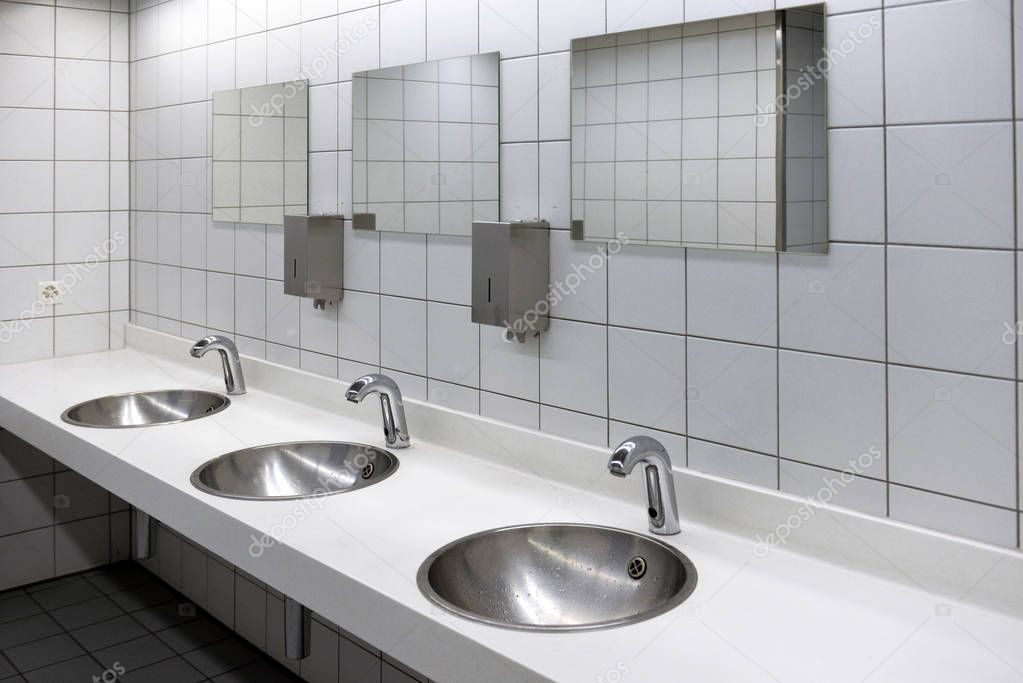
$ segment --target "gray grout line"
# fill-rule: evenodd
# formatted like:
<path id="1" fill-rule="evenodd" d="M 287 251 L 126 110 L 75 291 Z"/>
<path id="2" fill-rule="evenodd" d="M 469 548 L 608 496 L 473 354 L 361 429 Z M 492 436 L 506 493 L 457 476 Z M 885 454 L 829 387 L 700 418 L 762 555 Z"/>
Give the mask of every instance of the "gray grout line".
<path id="1" fill-rule="evenodd" d="M 888 128 L 883 126 L 881 135 L 882 139 L 883 214 L 884 224 L 884 237 L 883 286 L 884 296 L 883 301 L 884 359 L 884 418 L 885 490 L 885 515 L 891 518 L 891 471 L 892 449 L 890 391 L 890 352 L 888 343 L 890 326 L 888 296 L 889 274 L 889 214 L 888 191 Z M 881 68 L 883 74 L 886 62 L 886 51 L 884 38 L 885 12 L 880 12 L 882 38 L 881 43 Z M 882 80 L 882 116 L 887 124 L 887 85 Z"/>
<path id="2" fill-rule="evenodd" d="M 57 60 L 53 58 L 51 76 L 53 81 L 51 118 L 53 122 L 53 129 L 52 146 L 54 157 L 56 156 L 57 136 L 56 110 L 57 104 Z M 52 162 L 51 173 L 51 197 L 50 208 L 55 211 L 57 207 L 57 176 L 56 172 L 57 166 L 56 162 Z M 57 244 L 56 217 L 51 218 L 51 260 L 55 260 Z M 53 320 L 50 338 L 51 348 L 51 355 L 57 355 L 57 323 Z M 53 54 L 57 53 L 57 9 L 55 3 L 53 17 L 54 32 L 53 37 Z M 56 534 L 54 534 L 53 545 L 53 566 L 56 567 Z M 55 312 L 55 307 L 47 308 L 48 315 L 40 317 L 53 319 Z M 54 278 L 57 270 L 51 266 L 50 278 Z"/>
<path id="3" fill-rule="evenodd" d="M 10 661 L 2 651 L 0 651 L 0 661 L 5 662 L 9 667 L 12 671 L 19 672 L 18 668 Z M 14 680 L 13 678 L 10 680 Z"/>
<path id="4" fill-rule="evenodd" d="M 1020 410 L 1020 388 L 1018 382 L 1014 388 L 1013 396 L 1014 410 L 1014 436 L 1016 509 L 1020 510 L 1023 497 L 1021 490 L 1021 461 Z M 1013 185 L 1017 190 L 1013 195 L 1013 240 L 1015 249 L 1019 247 L 1020 220 L 1018 191 L 1020 181 L 1017 160 L 1020 152 L 1018 134 L 1019 125 L 1014 123 L 1011 127 L 1013 159 L 1012 169 Z M 1016 50 L 1022 47 L 1016 44 L 1017 3 L 1013 1 L 1010 5 L 1010 54 L 1014 56 L 1010 63 L 1011 81 L 1011 103 L 1014 120 L 1017 115 L 1017 98 L 1021 95 L 1017 91 Z M 1018 321 L 1020 317 L 1020 258 L 1017 253 L 1013 259 L 1013 315 Z M 1014 370 L 1017 383 L 1021 377 L 1019 338 L 1016 341 L 1017 346 L 1014 350 Z M 1018 514 L 1014 517 L 1017 525 L 1017 547 L 1023 547 L 1023 515 Z"/>

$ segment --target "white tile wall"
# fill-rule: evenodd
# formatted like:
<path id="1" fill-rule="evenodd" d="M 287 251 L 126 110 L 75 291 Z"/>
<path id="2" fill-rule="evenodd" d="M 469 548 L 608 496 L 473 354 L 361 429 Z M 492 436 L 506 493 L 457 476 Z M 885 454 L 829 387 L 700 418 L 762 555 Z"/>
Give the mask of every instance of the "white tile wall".
<path id="1" fill-rule="evenodd" d="M 743 253 L 737 256 L 722 252 L 693 250 L 687 256 L 687 331 L 692 335 L 761 344 L 774 344 L 777 337 L 777 258 L 773 255 L 754 253 Z"/>
<path id="2" fill-rule="evenodd" d="M 837 1 L 829 3 L 832 37 L 860 36 L 834 66 L 830 87 L 831 252 L 825 256 L 748 255 L 631 247 L 605 261 L 592 247 L 569 241 L 568 46 L 573 37 L 792 6 L 798 2 L 681 0 L 616 1 L 492 0 L 311 1 L 151 0 L 132 14 L 133 306 L 136 320 L 163 330 L 236 333 L 251 352 L 336 376 L 377 368 L 395 375 L 407 393 L 605 446 L 638 430 L 661 436 L 679 463 L 809 496 L 873 445 L 879 454 L 836 499 L 837 504 L 1016 546 L 1018 514 L 1015 334 L 1019 282 L 1015 145 L 1013 62 L 1013 4 L 1009 0 Z M 210 156 L 203 106 L 212 91 L 285 78 L 300 70 L 317 84 L 311 91 L 311 207 L 350 214 L 350 73 L 425 58 L 434 59 L 500 50 L 506 102 L 526 105 L 507 120 L 501 146 L 501 214 L 508 218 L 541 216 L 553 222 L 552 281 L 562 286 L 549 332 L 521 346 L 503 343 L 496 331 L 468 322 L 468 245 L 457 238 L 365 234 L 346 229 L 346 297 L 338 309 L 320 313 L 280 295 L 281 233 L 209 223 L 206 178 L 186 186 Z M 0 57 L 5 82 L 0 107 L 53 107 L 54 48 Z M 50 161 L 28 158 L 0 166 L 0 206 L 19 213 L 52 210 Z M 51 238 L 18 235 L 19 256 L 0 255 L 4 267 L 50 266 Z M 50 138 L 25 139 L 0 125 L 0 146 L 46 156 Z M 73 78 L 87 94 L 110 86 L 95 72 L 60 69 L 57 79 Z M 686 76 L 730 58 L 717 47 L 683 61 Z M 309 73 L 321 51 L 336 44 L 341 57 Z M 719 131 L 679 140 L 690 148 Z M 4 216 L 0 235 L 11 236 L 15 219 Z M 37 278 L 27 272 L 5 292 Z M 78 250 L 75 239 L 60 240 L 60 249 Z M 180 295 L 157 291 L 180 281 Z M 59 85 L 58 102 L 76 93 Z"/>
<path id="3" fill-rule="evenodd" d="M 780 257 L 778 274 L 779 338 L 782 347 L 874 360 L 883 360 L 885 351 L 884 283 L 885 251 L 881 246 L 850 244 L 833 244 L 826 258 L 789 254 Z"/>
<path id="4" fill-rule="evenodd" d="M 766 455 L 697 439 L 690 439 L 688 445 L 688 464 L 692 468 L 720 476 L 768 488 L 777 488 L 778 474 L 778 461 Z"/>
<path id="5" fill-rule="evenodd" d="M 1012 383 L 994 379 L 926 371 L 913 368 L 893 367 L 890 372 L 892 400 L 889 406 L 891 479 L 906 485 L 1006 507 L 1012 507 L 1016 496 L 1016 453 Z"/>
<path id="6" fill-rule="evenodd" d="M 884 18 L 885 99 L 888 124 L 932 123 L 956 121 L 1005 120 L 1012 118 L 1012 9 L 1009 0 L 949 0 L 944 2 L 913 5 L 886 10 Z"/>
<path id="7" fill-rule="evenodd" d="M 783 459 L 780 464 L 779 481 L 780 490 L 792 494 L 824 501 L 870 514 L 884 517 L 887 507 L 887 486 L 883 481 L 857 476 L 849 476 L 843 477 L 834 471 Z"/>
<path id="8" fill-rule="evenodd" d="M 685 381 L 685 340 L 684 336 L 613 327 L 608 330 L 609 377 L 608 381 L 609 403 L 609 417 L 627 423 L 648 425 L 661 430 L 677 433 L 685 433 L 684 407 Z"/>
<path id="9" fill-rule="evenodd" d="M 829 75 L 828 102 L 829 125 L 833 127 L 878 125 L 884 122 L 884 101 L 885 94 L 883 74 L 884 64 L 882 46 L 883 31 L 875 30 L 860 38 L 859 43 L 844 58 L 837 60 Z M 830 18 L 826 28 L 830 36 L 860 35 L 858 30 L 861 26 L 880 27 L 883 20 L 880 11 L 843 15 Z M 831 4 L 831 12 L 835 11 Z"/>
<path id="10" fill-rule="evenodd" d="M 935 245 L 1012 248 L 1015 241 L 1015 229 L 1013 173 L 1013 132 L 1011 122 L 890 127 L 887 136 L 889 239 L 894 242 Z"/>
<path id="11" fill-rule="evenodd" d="M 778 427 L 778 392 L 777 351 L 768 348 L 690 337 L 687 346 L 687 403 L 689 436 L 773 455 L 777 455 Z"/>
<path id="12" fill-rule="evenodd" d="M 944 249 L 895 246 L 888 249 L 888 342 L 889 358 L 894 361 L 913 365 L 989 375 L 1012 379 L 1016 374 L 1013 346 L 1002 339 L 1006 321 L 1014 320 L 1014 260 L 1010 251 Z"/>
<path id="13" fill-rule="evenodd" d="M 125 146 L 128 102 L 116 103 L 113 93 L 127 90 L 128 8 L 113 11 L 86 0 L 72 0 L 55 6 L 0 1 L 0 73 L 4 86 L 0 101 L 0 278 L 7 285 L 0 290 L 0 362 L 10 362 L 121 346 L 120 322 L 127 316 L 127 249 L 112 251 L 115 239 L 128 243 L 128 152 Z M 64 279 L 68 289 L 64 303 L 51 309 L 33 309 L 40 280 Z M 118 278 L 111 278 L 110 260 L 119 264 Z"/>
<path id="14" fill-rule="evenodd" d="M 779 441 L 781 451 L 787 458 L 840 471 L 849 467 L 849 463 L 873 447 L 883 454 L 886 449 L 885 380 L 885 365 L 823 355 L 782 351 L 779 356 Z M 885 460 L 881 457 L 866 467 L 858 466 L 855 473 L 885 479 Z"/>

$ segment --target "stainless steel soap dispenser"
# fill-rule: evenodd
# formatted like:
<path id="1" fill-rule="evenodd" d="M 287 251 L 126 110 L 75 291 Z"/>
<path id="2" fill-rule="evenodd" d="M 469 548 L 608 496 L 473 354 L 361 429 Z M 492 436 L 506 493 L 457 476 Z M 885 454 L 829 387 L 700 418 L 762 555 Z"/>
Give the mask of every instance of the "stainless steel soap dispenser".
<path id="1" fill-rule="evenodd" d="M 473 222 L 471 235 L 472 245 L 472 322 L 502 327 L 506 330 L 506 339 L 514 338 L 523 343 L 529 334 L 535 336 L 549 328 L 549 253 L 550 225 L 545 221 L 535 222 L 515 221 L 511 222 Z"/>
<path id="2" fill-rule="evenodd" d="M 312 298 L 316 308 L 324 308 L 327 302 L 339 302 L 343 295 L 343 218 L 339 216 L 284 216 L 284 294 Z"/>

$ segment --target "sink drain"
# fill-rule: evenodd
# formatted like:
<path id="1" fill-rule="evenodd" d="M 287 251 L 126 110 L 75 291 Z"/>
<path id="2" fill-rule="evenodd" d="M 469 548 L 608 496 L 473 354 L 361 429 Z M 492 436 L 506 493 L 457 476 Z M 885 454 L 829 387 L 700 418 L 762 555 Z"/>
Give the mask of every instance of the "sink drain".
<path id="1" fill-rule="evenodd" d="M 370 463 L 362 468 L 361 473 L 361 477 L 365 480 L 369 479 L 373 476 L 375 469 L 374 463 Z"/>
<path id="2" fill-rule="evenodd" d="M 627 570 L 630 577 L 637 580 L 643 577 L 647 570 L 647 562 L 642 556 L 637 556 L 632 558 L 629 562 Z"/>

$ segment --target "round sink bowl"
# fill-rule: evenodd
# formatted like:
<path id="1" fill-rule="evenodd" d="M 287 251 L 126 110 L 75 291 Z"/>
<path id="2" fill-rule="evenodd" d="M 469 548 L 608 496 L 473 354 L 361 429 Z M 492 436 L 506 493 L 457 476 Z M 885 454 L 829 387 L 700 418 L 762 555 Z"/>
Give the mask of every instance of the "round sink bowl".
<path id="1" fill-rule="evenodd" d="M 191 390 L 163 390 L 130 393 L 101 397 L 78 404 L 67 409 L 61 416 L 62 420 L 73 425 L 98 428 L 129 428 L 173 424 L 209 416 L 221 412 L 231 404 L 226 396 L 211 392 Z"/>
<path id="2" fill-rule="evenodd" d="M 577 524 L 537 524 L 494 529 L 462 538 L 436 551 L 424 562 L 418 573 L 418 585 L 426 597 L 440 607 L 466 618 L 496 626 L 530 631 L 577 631 L 601 629 L 634 623 L 655 617 L 681 604 L 696 589 L 697 571 L 687 556 L 659 540 L 612 528 Z"/>
<path id="3" fill-rule="evenodd" d="M 191 483 L 201 491 L 222 497 L 250 500 L 285 500 L 315 497 L 357 490 L 380 482 L 393 474 L 398 466 L 398 459 L 389 452 L 368 445 L 340 442 L 293 442 L 247 448 L 222 455 L 207 462 L 195 470 L 191 476 Z"/>

